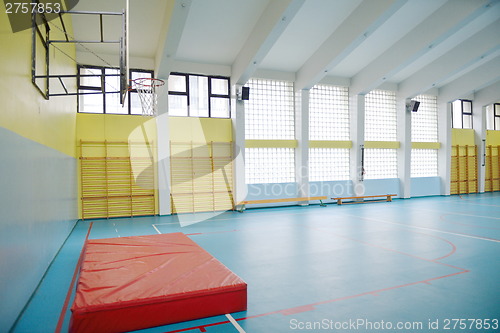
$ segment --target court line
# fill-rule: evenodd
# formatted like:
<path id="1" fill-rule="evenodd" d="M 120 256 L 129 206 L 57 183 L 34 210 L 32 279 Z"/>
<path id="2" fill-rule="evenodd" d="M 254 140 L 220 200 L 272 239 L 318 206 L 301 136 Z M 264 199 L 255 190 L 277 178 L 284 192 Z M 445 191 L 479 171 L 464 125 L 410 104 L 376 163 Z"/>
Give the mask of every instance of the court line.
<path id="1" fill-rule="evenodd" d="M 65 300 L 59 318 L 55 331 L 55 333 L 60 333 L 62 328 L 62 327 L 66 314 L 69 303 L 73 289 L 79 270 L 83 260 L 83 256 L 86 245 L 94 222 L 90 222 L 86 237 L 76 266 L 74 272 Z"/>
<path id="2" fill-rule="evenodd" d="M 239 333 L 246 333 L 244 329 L 239 325 L 231 315 L 232 314 L 227 314 L 225 315 L 233 325 L 236 329 L 237 329 Z"/>
<path id="3" fill-rule="evenodd" d="M 153 228 L 157 231 L 158 234 L 162 234 L 158 229 L 155 224 L 152 224 Z"/>
<path id="4" fill-rule="evenodd" d="M 387 221 L 371 218 L 358 216 L 350 214 L 345 214 L 347 215 L 361 219 L 369 220 L 384 223 L 398 225 L 403 226 L 408 228 L 412 228 L 430 231 L 438 232 L 452 235 L 470 238 L 500 243 L 500 240 L 491 238 L 472 235 L 460 233 L 453 232 L 430 228 L 416 226 L 400 223 Z M 473 216 L 475 215 L 470 215 Z"/>
<path id="5" fill-rule="evenodd" d="M 500 218 L 498 217 L 484 216 L 471 214 L 452 212 L 440 210 L 434 210 L 426 208 L 417 208 L 420 210 L 434 212 L 444 213 L 452 215 L 459 215 L 475 217 L 492 219 L 499 220 L 500 220 Z"/>

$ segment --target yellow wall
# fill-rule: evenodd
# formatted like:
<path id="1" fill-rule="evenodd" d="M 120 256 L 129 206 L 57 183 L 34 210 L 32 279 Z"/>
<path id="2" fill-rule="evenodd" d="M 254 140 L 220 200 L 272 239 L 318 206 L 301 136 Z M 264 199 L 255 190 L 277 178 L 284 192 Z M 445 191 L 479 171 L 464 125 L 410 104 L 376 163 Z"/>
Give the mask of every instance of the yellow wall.
<path id="1" fill-rule="evenodd" d="M 115 154 L 122 156 L 151 156 L 154 161 L 156 161 L 157 155 L 157 145 L 156 122 L 156 118 L 145 117 L 134 115 L 114 115 L 77 113 L 77 118 L 76 143 L 73 141 L 74 146 L 76 146 L 78 156 L 80 153 L 80 140 L 85 141 L 96 141 L 101 142 L 106 141 L 136 143 L 148 143 L 152 145 L 146 148 L 142 147 L 138 147 L 132 144 L 122 146 L 127 151 L 122 151 L 114 149 L 108 152 L 108 156 Z M 99 156 L 99 151 L 103 148 L 96 147 L 94 152 L 90 153 Z M 81 219 L 81 200 L 78 200 L 78 208 L 79 216 Z M 81 184 L 79 183 L 78 189 L 79 193 L 78 198 L 81 198 Z M 78 179 L 80 183 L 80 167 L 78 173 Z M 156 204 L 156 213 L 158 212 L 158 208 Z"/>
<path id="2" fill-rule="evenodd" d="M 473 129 L 458 129 L 454 128 L 453 130 L 452 128 L 452 145 L 475 145 L 475 133 Z"/>
<path id="3" fill-rule="evenodd" d="M 31 29 L 13 33 L 10 26 L 8 17 L 4 10 L 0 10 L 0 43 L 1 47 L 0 58 L 0 98 L 1 102 L 0 111 L 0 126 L 27 138 L 52 148 L 71 156 L 75 156 L 75 148 L 73 141 L 75 134 L 76 96 L 60 97 L 53 97 L 47 102 L 31 83 Z M 74 74 L 76 70 L 76 63 L 60 52 L 51 48 L 50 53 L 51 74 Z M 59 47 L 67 54 L 74 58 L 76 53 L 74 44 L 60 44 Z M 63 39 L 62 33 L 54 27 L 51 31 L 51 39 Z M 71 20 L 65 15 L 65 26 L 72 35 L 72 27 Z M 76 81 L 65 81 L 69 89 L 74 89 Z M 38 52 L 38 57 L 44 57 L 43 52 Z M 52 81 L 51 85 L 56 86 L 56 82 Z"/>
<path id="4" fill-rule="evenodd" d="M 216 142 L 232 142 L 232 124 L 231 119 L 213 118 L 176 117 L 169 117 L 170 131 L 170 139 L 174 142 L 192 142 L 201 143 L 213 141 Z"/>
<path id="5" fill-rule="evenodd" d="M 500 145 L 500 131 L 496 130 L 489 130 L 487 131 L 486 140 L 486 145 L 491 145 L 495 146 Z"/>

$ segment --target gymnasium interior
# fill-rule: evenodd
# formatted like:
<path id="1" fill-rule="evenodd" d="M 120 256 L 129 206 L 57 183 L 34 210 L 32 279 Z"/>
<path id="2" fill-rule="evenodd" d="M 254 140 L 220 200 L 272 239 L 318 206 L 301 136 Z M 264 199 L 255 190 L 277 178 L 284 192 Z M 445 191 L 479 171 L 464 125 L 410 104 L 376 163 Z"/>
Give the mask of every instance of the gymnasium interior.
<path id="1" fill-rule="evenodd" d="M 39 0 L 35 1 L 5 0 L 0 13 L 0 277 L 0 333 L 73 332 L 216 332 L 500 332 L 500 0 Z"/>

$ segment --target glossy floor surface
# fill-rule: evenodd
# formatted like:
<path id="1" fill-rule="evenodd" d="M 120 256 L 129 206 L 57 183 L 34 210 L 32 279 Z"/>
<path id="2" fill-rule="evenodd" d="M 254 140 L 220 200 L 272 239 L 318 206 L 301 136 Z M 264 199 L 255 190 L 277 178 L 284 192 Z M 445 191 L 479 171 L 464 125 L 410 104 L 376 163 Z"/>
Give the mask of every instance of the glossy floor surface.
<path id="1" fill-rule="evenodd" d="M 419 198 L 382 203 L 296 207 L 250 209 L 243 213 L 227 212 L 217 215 L 205 214 L 84 221 L 79 222 L 59 253 L 13 331 L 18 332 L 67 332 L 71 313 L 69 309 L 74 296 L 74 277 L 81 250 L 86 237 L 93 239 L 162 233 L 183 232 L 246 281 L 248 285 L 248 311 L 143 330 L 139 332 L 293 332 L 297 331 L 366 332 L 499 332 L 500 308 L 500 192 L 479 195 Z"/>

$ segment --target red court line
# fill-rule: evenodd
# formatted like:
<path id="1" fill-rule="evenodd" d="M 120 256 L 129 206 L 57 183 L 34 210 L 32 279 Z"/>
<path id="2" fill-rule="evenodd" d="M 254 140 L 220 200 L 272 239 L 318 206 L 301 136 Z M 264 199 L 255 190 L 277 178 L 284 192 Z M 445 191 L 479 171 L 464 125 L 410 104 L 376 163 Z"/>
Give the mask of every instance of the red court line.
<path id="1" fill-rule="evenodd" d="M 394 286 L 375 290 L 353 295 L 345 296 L 333 299 L 313 303 L 291 308 L 278 310 L 266 313 L 235 319 L 237 321 L 252 319 L 275 314 L 290 315 L 314 310 L 315 306 L 327 304 L 356 298 L 370 295 L 375 296 L 383 292 L 403 288 L 420 284 L 430 285 L 432 281 L 438 280 L 470 272 L 470 270 L 443 263 L 436 261 L 439 259 L 443 259 L 450 256 L 456 252 L 456 246 L 451 242 L 438 236 L 435 236 L 408 230 L 410 232 L 424 235 L 440 239 L 446 242 L 452 246 L 452 251 L 444 256 L 437 259 L 430 259 L 419 257 L 414 255 L 391 249 L 374 244 L 335 234 L 330 231 L 315 227 L 309 227 L 309 228 L 318 230 L 332 234 L 337 237 L 343 238 L 370 246 L 379 248 L 418 259 L 434 263 L 456 269 L 461 271 L 436 277 Z M 205 325 L 195 326 L 188 328 L 165 332 L 166 333 L 173 333 L 184 332 L 197 329 L 204 333 L 206 327 L 210 327 L 229 323 L 228 321 L 224 321 Z"/>
<path id="2" fill-rule="evenodd" d="M 66 314 L 69 303 L 74 285 L 83 259 L 84 250 L 94 222 L 90 222 L 90 223 L 82 249 L 76 266 L 74 272 L 65 300 L 59 318 L 55 331 L 55 333 L 60 333 L 62 328 L 62 327 Z"/>

